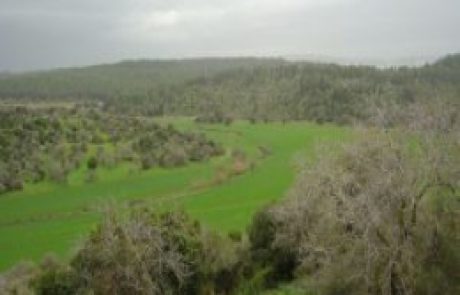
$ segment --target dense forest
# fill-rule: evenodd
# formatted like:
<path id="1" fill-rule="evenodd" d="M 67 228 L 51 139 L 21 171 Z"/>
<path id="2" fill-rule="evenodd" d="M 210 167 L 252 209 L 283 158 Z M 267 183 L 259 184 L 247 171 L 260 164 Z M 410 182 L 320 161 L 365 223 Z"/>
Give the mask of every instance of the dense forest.
<path id="1" fill-rule="evenodd" d="M 169 115 L 195 115 L 219 116 L 269 121 L 278 120 L 311 120 L 319 122 L 333 122 L 344 124 L 367 121 L 374 116 L 377 109 L 390 108 L 401 109 L 415 102 L 422 102 L 436 98 L 454 102 L 460 91 L 460 55 L 450 55 L 432 64 L 416 68 L 403 67 L 382 69 L 366 66 L 345 66 L 304 62 L 292 62 L 280 59 L 261 59 L 251 58 L 182 60 L 172 61 L 137 61 L 75 69 L 68 69 L 9 76 L 0 80 L 0 96 L 3 100 L 20 99 L 28 101 L 46 100 L 50 101 L 63 100 L 103 103 L 105 109 L 113 113 L 127 113 L 150 116 Z"/>

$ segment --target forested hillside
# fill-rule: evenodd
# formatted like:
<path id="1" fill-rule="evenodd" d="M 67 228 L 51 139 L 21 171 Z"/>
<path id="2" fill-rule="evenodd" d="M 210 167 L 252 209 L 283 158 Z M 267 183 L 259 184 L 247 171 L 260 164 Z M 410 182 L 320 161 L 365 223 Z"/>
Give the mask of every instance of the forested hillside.
<path id="1" fill-rule="evenodd" d="M 162 88 L 173 85 L 199 77 L 209 77 L 221 72 L 235 68 L 242 68 L 268 64 L 278 64 L 282 60 L 255 58 L 205 58 L 201 59 L 167 60 L 140 60 L 124 61 L 119 63 L 76 68 L 66 68 L 47 71 L 41 71 L 12 75 L 5 75 L 4 79 L 0 79 L 0 97 L 5 98 L 17 98 L 37 100 L 76 99 L 81 100 L 110 100 L 125 96 L 144 97 L 149 97 L 155 93 L 161 93 Z"/>
<path id="2" fill-rule="evenodd" d="M 66 69 L 9 76 L 0 80 L 0 97 L 4 100 L 18 99 L 27 100 L 47 100 L 52 101 L 65 99 L 82 102 L 104 102 L 105 108 L 113 112 L 118 112 L 147 115 L 195 115 L 226 116 L 256 120 L 293 120 L 306 119 L 321 122 L 350 123 L 369 119 L 377 108 L 386 107 L 402 108 L 412 103 L 439 98 L 451 100 L 460 93 L 460 55 L 450 55 L 433 64 L 417 68 L 406 67 L 382 69 L 365 66 L 345 66 L 304 62 L 290 62 L 279 59 L 236 58 L 218 59 L 199 59 L 168 61 L 129 61 L 116 64 L 74 69 Z"/>

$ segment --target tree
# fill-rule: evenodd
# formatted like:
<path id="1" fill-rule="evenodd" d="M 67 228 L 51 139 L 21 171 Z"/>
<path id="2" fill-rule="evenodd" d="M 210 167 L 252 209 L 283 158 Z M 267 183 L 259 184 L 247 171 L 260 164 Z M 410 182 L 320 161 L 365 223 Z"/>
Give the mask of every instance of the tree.
<path id="1" fill-rule="evenodd" d="M 378 134 L 365 134 L 360 142 L 352 144 L 335 157 L 322 159 L 313 169 L 305 170 L 286 202 L 269 210 L 268 214 L 274 227 L 275 237 L 267 249 L 282 249 L 281 253 L 294 253 L 298 264 L 297 273 L 315 278 L 316 288 L 327 294 L 337 292 L 348 294 L 418 294 L 425 288 L 440 294 L 454 294 L 458 288 L 455 277 L 451 274 L 458 272 L 458 267 L 449 262 L 459 258 L 451 248 L 456 244 L 452 234 L 460 227 L 460 221 L 451 218 L 458 207 L 455 203 L 458 191 L 455 175 L 459 173 L 459 163 L 447 155 L 455 155 L 455 141 L 448 140 L 439 142 L 434 149 L 419 141 L 420 149 L 415 150 L 407 143 L 388 133 Z M 439 259 L 435 265 L 425 264 L 432 259 L 433 255 Z M 436 276 L 429 278 L 436 271 Z"/>

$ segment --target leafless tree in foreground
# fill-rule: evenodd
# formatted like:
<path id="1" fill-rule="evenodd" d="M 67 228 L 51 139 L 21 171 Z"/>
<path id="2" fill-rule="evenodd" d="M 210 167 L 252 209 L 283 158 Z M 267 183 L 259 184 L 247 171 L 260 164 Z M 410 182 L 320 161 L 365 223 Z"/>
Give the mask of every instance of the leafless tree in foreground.
<path id="1" fill-rule="evenodd" d="M 413 116 L 409 129 L 365 132 L 357 142 L 347 146 L 337 155 L 322 158 L 316 166 L 303 172 L 288 199 L 282 204 L 269 210 L 277 226 L 274 247 L 294 249 L 300 262 L 299 273 L 308 274 L 326 294 L 459 294 L 460 267 L 459 241 L 460 220 L 459 216 L 460 144 L 458 137 L 458 122 L 456 110 L 414 105 L 408 116 Z"/>
<path id="2" fill-rule="evenodd" d="M 169 225 L 159 222 L 152 226 L 151 218 L 156 218 L 145 214 L 149 214 L 140 212 L 124 220 L 110 213 L 97 231 L 93 234 L 74 260 L 73 265 L 77 272 L 91 289 L 100 294 L 175 294 L 180 289 L 190 272 L 185 255 L 179 250 L 180 245 L 171 234 L 171 228 L 180 216 L 172 214 Z"/>

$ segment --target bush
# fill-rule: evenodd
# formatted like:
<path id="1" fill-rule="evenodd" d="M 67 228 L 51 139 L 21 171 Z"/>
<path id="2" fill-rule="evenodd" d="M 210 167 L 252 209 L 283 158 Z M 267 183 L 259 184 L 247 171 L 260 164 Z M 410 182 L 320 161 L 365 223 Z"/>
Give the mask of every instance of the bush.
<path id="1" fill-rule="evenodd" d="M 266 209 L 259 212 L 254 216 L 253 221 L 249 229 L 250 252 L 252 260 L 258 269 L 265 269 L 265 287 L 274 287 L 278 282 L 283 281 L 292 280 L 296 268 L 298 264 L 298 258 L 295 251 L 288 247 L 283 247 L 276 244 L 277 225 L 277 221 L 271 211 Z"/>
<path id="2" fill-rule="evenodd" d="M 87 168 L 91 170 L 93 170 L 97 169 L 98 165 L 98 161 L 96 157 L 94 156 L 92 156 L 88 159 L 87 164 Z"/>
<path id="3" fill-rule="evenodd" d="M 70 267 L 59 264 L 54 258 L 48 258 L 48 261 L 42 262 L 41 270 L 40 274 L 32 281 L 32 286 L 35 291 L 36 295 L 70 295 L 77 294 L 80 288 L 80 283 L 76 274 Z"/>
<path id="4" fill-rule="evenodd" d="M 72 261 L 72 266 L 84 280 L 84 285 L 97 294 L 146 294 L 150 292 L 154 294 L 177 293 L 184 284 L 189 276 L 189 264 L 182 250 L 187 250 L 186 240 L 181 241 L 179 237 L 175 237 L 173 232 L 163 225 L 161 220 L 144 212 L 140 212 L 124 222 L 116 216 L 108 216 L 104 223 L 93 233 L 83 248 Z"/>
<path id="5" fill-rule="evenodd" d="M 77 275 L 80 287 L 96 294 L 202 294 L 218 292 L 228 293 L 234 288 L 238 278 L 237 263 L 231 243 L 201 229 L 199 224 L 190 220 L 184 213 L 167 213 L 159 215 L 144 209 L 139 209 L 131 212 L 129 218 L 122 217 L 112 212 L 107 215 L 104 221 L 93 233 L 71 263 L 73 272 Z M 66 277 L 63 273 L 51 273 L 45 277 L 52 287 L 59 288 Z"/>
<path id="6" fill-rule="evenodd" d="M 155 166 L 156 162 L 155 158 L 152 155 L 148 154 L 147 155 L 143 155 L 141 158 L 141 167 L 143 170 L 147 170 Z"/>
<path id="7" fill-rule="evenodd" d="M 153 131 L 142 135 L 132 144 L 133 150 L 137 153 L 140 158 L 140 164 L 143 169 L 148 169 L 157 164 L 163 167 L 176 167 L 185 165 L 189 161 L 202 161 L 214 156 L 221 155 L 223 151 L 222 147 L 211 141 L 207 140 L 205 136 L 191 133 L 182 133 L 176 130 L 171 125 L 166 128 L 157 128 Z"/>
<path id="8" fill-rule="evenodd" d="M 51 180 L 61 183 L 65 182 L 67 179 L 67 174 L 64 167 L 62 163 L 58 161 L 52 162 L 49 168 L 48 174 Z"/>
<path id="9" fill-rule="evenodd" d="M 242 233 L 239 231 L 233 230 L 235 231 L 230 231 L 228 234 L 228 236 L 232 241 L 237 242 L 241 242 L 242 238 Z"/>
<path id="10" fill-rule="evenodd" d="M 39 271 L 36 266 L 31 263 L 20 263 L 15 266 L 11 269 L 0 274 L 0 294 L 11 294 L 30 295 L 34 294 L 30 287 L 30 281 L 34 279 L 39 273 Z"/>
<path id="11" fill-rule="evenodd" d="M 186 153 L 184 149 L 180 147 L 169 146 L 164 152 L 160 159 L 160 165 L 163 167 L 177 167 L 185 165 L 187 162 L 187 157 Z"/>
<path id="12" fill-rule="evenodd" d="M 19 176 L 10 175 L 4 182 L 4 186 L 6 187 L 8 191 L 22 190 L 23 188 L 23 184 L 22 180 L 17 177 Z"/>

